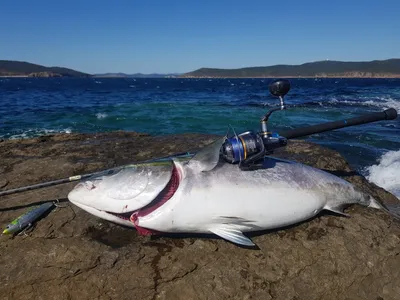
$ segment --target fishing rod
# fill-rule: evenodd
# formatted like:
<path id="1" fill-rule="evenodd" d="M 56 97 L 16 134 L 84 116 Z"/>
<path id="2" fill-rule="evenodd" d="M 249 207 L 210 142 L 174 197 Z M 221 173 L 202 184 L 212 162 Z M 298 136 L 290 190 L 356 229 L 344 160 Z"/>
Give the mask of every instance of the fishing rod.
<path id="1" fill-rule="evenodd" d="M 386 120 L 393 120 L 397 118 L 397 112 L 394 108 L 390 108 L 383 111 L 343 120 L 323 123 L 316 125 L 293 129 L 277 133 L 269 132 L 267 126 L 268 120 L 272 113 L 286 109 L 287 107 L 284 102 L 284 96 L 290 91 L 290 82 L 287 80 L 275 80 L 269 86 L 269 90 L 272 95 L 278 97 L 280 101 L 280 105 L 268 111 L 261 119 L 261 130 L 257 132 L 249 131 L 227 138 L 223 145 L 221 150 L 223 158 L 228 162 L 233 164 L 238 163 L 240 168 L 245 171 L 256 169 L 261 166 L 265 155 L 271 155 L 275 149 L 286 146 L 287 140 L 306 136 L 327 131 L 379 121 Z"/>
<path id="2" fill-rule="evenodd" d="M 397 112 L 394 108 L 390 108 L 380 112 L 372 113 L 353 118 L 343 120 L 339 121 L 329 122 L 321 124 L 299 128 L 282 132 L 281 135 L 287 138 L 287 139 L 291 139 L 306 136 L 313 134 L 329 131 L 346 127 L 358 125 L 384 120 L 393 120 L 397 118 Z"/>

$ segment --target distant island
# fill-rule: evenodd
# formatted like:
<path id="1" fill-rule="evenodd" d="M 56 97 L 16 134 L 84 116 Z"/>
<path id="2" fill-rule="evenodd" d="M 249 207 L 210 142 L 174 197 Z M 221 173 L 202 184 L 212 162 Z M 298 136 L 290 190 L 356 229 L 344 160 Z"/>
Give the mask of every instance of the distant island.
<path id="1" fill-rule="evenodd" d="M 400 59 L 389 59 L 387 60 L 378 60 L 366 62 L 354 62 L 332 61 L 328 60 L 301 64 L 302 65 L 278 65 L 262 67 L 249 67 L 237 69 L 228 69 L 202 68 L 195 71 L 183 74 L 179 77 L 186 78 L 278 78 L 314 77 L 323 78 L 400 78 Z"/>
<path id="2" fill-rule="evenodd" d="M 176 78 L 180 76 L 182 74 L 177 73 L 165 74 L 160 74 L 156 73 L 148 74 L 136 73 L 132 74 L 120 73 L 106 73 L 102 74 L 96 74 L 92 75 L 93 77 L 102 78 Z"/>
<path id="3" fill-rule="evenodd" d="M 81 72 L 66 68 L 58 67 L 47 67 L 40 65 L 26 62 L 18 61 L 0 60 L 0 76 L 3 77 L 89 77 L 92 75 Z"/>
<path id="4" fill-rule="evenodd" d="M 46 67 L 41 65 L 18 61 L 0 60 L 0 77 L 84 77 L 107 78 L 286 78 L 301 78 L 305 77 L 328 78 L 400 78 L 400 59 L 389 59 L 387 60 L 377 60 L 366 62 L 354 62 L 332 61 L 329 60 L 306 63 L 299 65 L 279 65 L 260 67 L 249 67 L 237 69 L 202 68 L 188 73 L 181 74 L 177 73 L 163 74 L 154 73 L 150 74 L 134 73 L 135 74 L 117 73 L 89 74 L 62 67 Z"/>

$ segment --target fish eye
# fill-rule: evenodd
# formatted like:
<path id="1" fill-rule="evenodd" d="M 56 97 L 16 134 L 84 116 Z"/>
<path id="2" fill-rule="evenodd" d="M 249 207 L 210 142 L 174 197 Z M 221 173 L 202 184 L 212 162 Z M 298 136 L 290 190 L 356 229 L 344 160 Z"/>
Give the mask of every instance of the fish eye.
<path id="1" fill-rule="evenodd" d="M 10 228 L 10 225 L 7 225 L 6 227 L 7 229 Z"/>

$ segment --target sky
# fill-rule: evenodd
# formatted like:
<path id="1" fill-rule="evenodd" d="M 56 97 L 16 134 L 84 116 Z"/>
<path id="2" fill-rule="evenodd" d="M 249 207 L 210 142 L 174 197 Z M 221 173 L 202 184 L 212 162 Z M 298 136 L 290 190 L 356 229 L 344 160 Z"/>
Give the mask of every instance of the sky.
<path id="1" fill-rule="evenodd" d="M 321 60 L 366 61 L 378 59 L 400 58 L 400 0 L 340 0 L 330 1 L 318 0 L 284 1 L 188 0 L 114 0 L 70 0 L 66 1 L 46 0 L 1 0 L 0 5 L 0 60 L 18 60 L 50 66 L 62 66 L 89 73 L 121 72 L 128 73 L 185 73 L 204 67 L 221 68 L 235 68 L 281 64 L 297 64 Z"/>

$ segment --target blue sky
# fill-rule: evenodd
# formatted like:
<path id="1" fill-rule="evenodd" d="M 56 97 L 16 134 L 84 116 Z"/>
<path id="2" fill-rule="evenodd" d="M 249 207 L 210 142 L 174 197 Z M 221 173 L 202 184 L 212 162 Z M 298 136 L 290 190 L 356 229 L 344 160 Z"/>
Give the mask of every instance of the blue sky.
<path id="1" fill-rule="evenodd" d="M 376 1 L 367 0 L 327 1 L 287 1 L 185 0 L 132 0 L 128 1 L 84 0 L 70 0 L 66 1 L 46 0 L 12 1 L 0 1 L 0 59 L 28 61 L 49 66 L 63 66 L 90 73 L 114 72 L 137 73 L 152 73 L 187 72 L 203 67 L 233 68 L 279 64 L 294 64 L 327 59 L 333 60 L 358 61 L 393 58 L 400 58 L 400 0 Z"/>

